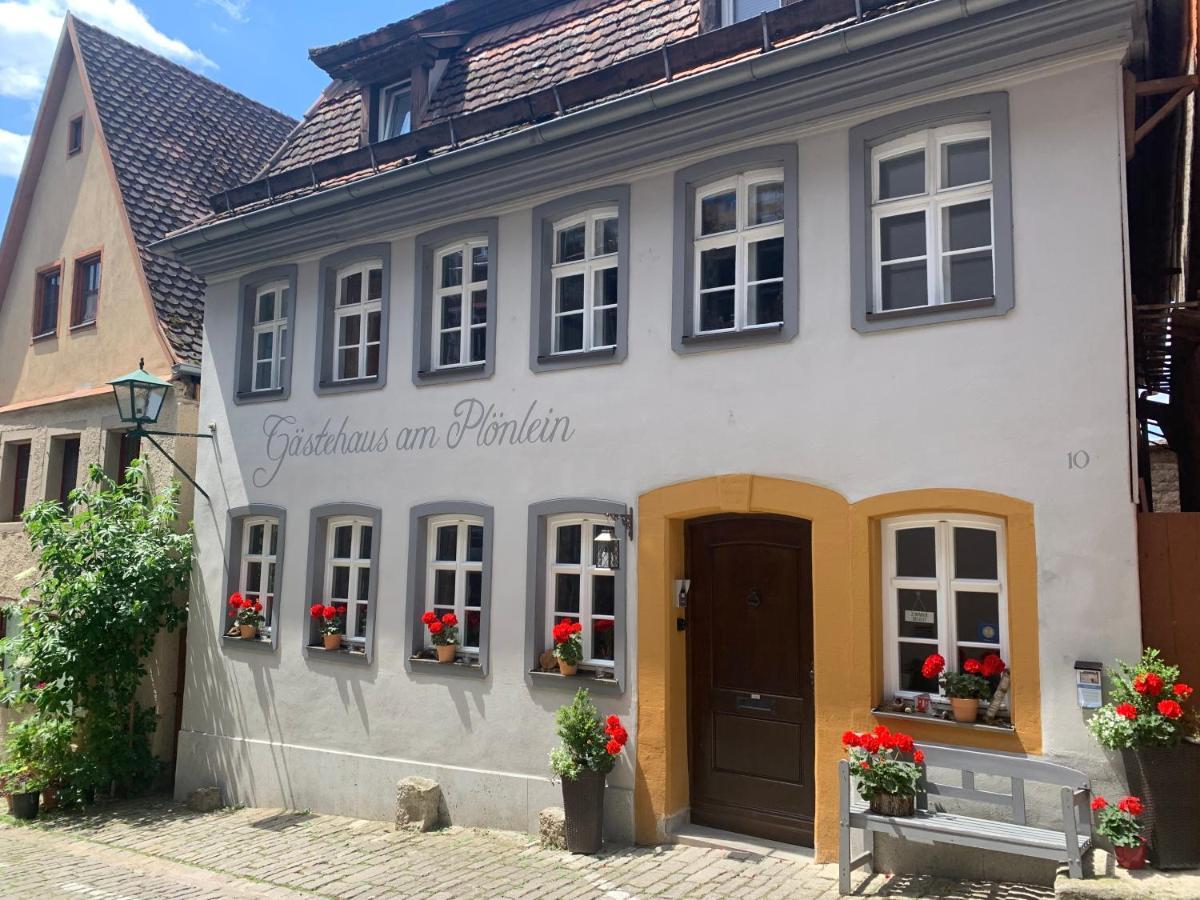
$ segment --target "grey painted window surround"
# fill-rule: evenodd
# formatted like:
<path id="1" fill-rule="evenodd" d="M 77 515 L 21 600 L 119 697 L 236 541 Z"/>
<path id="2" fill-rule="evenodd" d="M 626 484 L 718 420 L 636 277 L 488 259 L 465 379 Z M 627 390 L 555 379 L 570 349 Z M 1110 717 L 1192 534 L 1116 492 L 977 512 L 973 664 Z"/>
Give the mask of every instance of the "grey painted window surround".
<path id="1" fill-rule="evenodd" d="M 492 217 L 454 223 L 422 234 L 416 238 L 414 264 L 415 271 L 414 308 L 413 383 L 419 386 L 447 382 L 458 382 L 488 378 L 494 371 L 496 350 L 497 270 L 499 264 L 498 219 Z M 456 242 L 479 237 L 485 237 L 488 244 L 487 317 L 485 358 L 483 362 L 444 369 L 433 369 L 433 338 L 435 273 L 435 256 L 440 248 Z"/>
<path id="2" fill-rule="evenodd" d="M 234 592 L 239 590 L 242 558 L 243 524 L 248 517 L 272 517 L 276 519 L 277 542 L 275 596 L 270 640 L 244 641 L 239 638 L 222 641 L 223 646 L 253 647 L 274 650 L 278 648 L 283 598 L 282 586 L 286 528 L 286 512 L 285 508 L 264 504 L 252 504 L 230 509 L 227 514 L 227 528 L 226 589 L 224 597 L 220 598 L 223 624 L 222 635 L 228 631 L 233 621 L 226 601 Z"/>
<path id="3" fill-rule="evenodd" d="M 575 514 L 603 515 L 629 513 L 625 503 L 598 499 L 564 498 L 533 503 L 529 508 L 527 557 L 527 588 L 525 666 L 527 682 L 531 685 L 558 687 L 573 691 L 582 686 L 601 693 L 622 693 L 625 687 L 627 632 L 626 574 L 631 564 L 628 552 L 629 543 L 623 526 L 618 522 L 613 531 L 619 542 L 620 566 L 614 577 L 614 654 L 613 679 L 588 677 L 583 671 L 573 677 L 537 672 L 539 655 L 545 650 L 546 610 L 547 520 L 556 516 Z"/>
<path id="4" fill-rule="evenodd" d="M 854 127 L 850 132 L 849 163 L 850 189 L 852 325 L 858 332 L 869 332 L 965 319 L 1006 315 L 1014 306 L 1013 228 L 1011 186 L 1010 130 L 1007 92 L 996 92 L 943 101 L 895 113 Z M 991 122 L 994 298 L 874 313 L 871 199 L 871 148 L 918 130 L 963 122 L 984 120 Z"/>
<path id="5" fill-rule="evenodd" d="M 793 143 L 751 148 L 704 161 L 678 171 L 675 176 L 674 197 L 674 244 L 672 308 L 672 340 L 675 353 L 687 353 L 791 340 L 798 333 L 799 315 L 799 281 L 798 220 L 799 216 L 798 147 Z M 693 243 L 695 228 L 695 199 L 697 190 L 709 183 L 745 172 L 772 167 L 782 168 L 784 175 L 784 249 L 783 324 L 778 328 L 713 334 L 694 335 L 694 311 L 695 281 Z"/>
<path id="6" fill-rule="evenodd" d="M 490 636 L 492 557 L 494 514 L 492 507 L 477 503 L 457 501 L 423 503 L 413 507 L 410 513 L 409 546 L 409 563 L 406 619 L 411 630 L 406 669 L 411 672 L 415 670 L 432 674 L 462 675 L 485 677 L 488 672 L 490 657 Z M 440 663 L 412 658 L 424 648 L 425 627 L 421 620 L 425 607 L 428 567 L 428 523 L 431 518 L 449 515 L 480 517 L 483 523 L 482 573 L 479 654 L 476 665 Z"/>
<path id="7" fill-rule="evenodd" d="M 308 598 L 314 602 L 323 596 L 324 586 L 328 524 L 331 519 L 347 516 L 356 516 L 369 519 L 372 525 L 371 576 L 368 594 L 368 612 L 364 647 L 365 653 L 350 653 L 344 648 L 340 651 L 326 651 L 322 646 L 317 624 L 311 617 L 308 603 L 300 604 L 303 617 L 304 652 L 307 656 L 370 664 L 373 660 L 374 636 L 378 610 L 378 590 L 382 574 L 380 568 L 381 523 L 382 513 L 379 508 L 357 503 L 332 503 L 313 508 L 310 513 L 308 573 L 306 581 Z"/>
<path id="8" fill-rule="evenodd" d="M 353 247 L 324 257 L 318 263 L 318 293 L 317 362 L 315 374 L 315 389 L 317 394 L 333 394 L 383 388 L 386 383 L 389 334 L 391 272 L 391 243 L 379 243 Z M 334 307 L 337 295 L 337 272 L 348 265 L 373 259 L 381 260 L 382 267 L 382 287 L 378 375 L 339 382 L 334 380 L 335 334 L 336 320 Z"/>
<path id="9" fill-rule="evenodd" d="M 532 286 L 530 368 L 536 372 L 565 368 L 617 363 L 626 358 L 629 308 L 630 223 L 630 187 L 626 184 L 583 192 L 551 201 L 534 208 L 532 216 Z M 553 284 L 551 270 L 554 259 L 554 224 L 563 219 L 600 207 L 616 207 L 618 214 L 617 335 L 615 348 L 552 355 Z"/>
<path id="10" fill-rule="evenodd" d="M 256 271 L 241 278 L 238 285 L 239 317 L 238 315 L 234 403 L 241 404 L 287 399 L 290 394 L 292 359 L 293 355 L 295 311 L 297 304 L 298 267 L 294 265 L 281 265 Z M 277 389 L 253 391 L 253 335 L 256 295 L 257 288 L 275 281 L 286 281 L 290 290 L 290 301 L 286 320 L 287 338 L 282 349 L 284 359 L 280 369 L 280 385 Z"/>

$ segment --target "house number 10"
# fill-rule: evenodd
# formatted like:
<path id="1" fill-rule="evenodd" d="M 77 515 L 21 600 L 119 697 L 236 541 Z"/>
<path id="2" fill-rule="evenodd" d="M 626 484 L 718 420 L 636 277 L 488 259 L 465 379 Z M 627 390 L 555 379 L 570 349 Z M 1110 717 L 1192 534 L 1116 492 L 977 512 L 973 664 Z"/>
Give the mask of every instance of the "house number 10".
<path id="1" fill-rule="evenodd" d="M 1068 458 L 1068 469 L 1084 469 L 1090 464 L 1090 456 L 1085 450 L 1069 451 Z"/>

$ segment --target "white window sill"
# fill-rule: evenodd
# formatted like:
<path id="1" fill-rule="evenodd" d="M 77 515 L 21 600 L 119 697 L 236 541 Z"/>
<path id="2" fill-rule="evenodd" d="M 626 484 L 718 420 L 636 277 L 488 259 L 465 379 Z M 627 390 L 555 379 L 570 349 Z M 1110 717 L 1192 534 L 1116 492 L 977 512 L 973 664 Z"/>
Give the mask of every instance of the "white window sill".
<path id="1" fill-rule="evenodd" d="M 740 329 L 727 329 L 719 331 L 698 332 L 683 336 L 681 340 L 685 345 L 709 343 L 717 343 L 741 338 L 772 337 L 776 336 L 782 332 L 784 325 L 783 321 L 762 325 L 747 326 Z"/>
<path id="2" fill-rule="evenodd" d="M 995 297 L 970 300 L 948 302 L 923 306 L 906 307 L 890 310 L 873 311 L 866 314 L 867 321 L 885 321 L 910 317 L 917 317 L 955 311 L 990 307 L 996 305 Z"/>
<path id="3" fill-rule="evenodd" d="M 557 672 L 546 672 L 534 669 L 528 672 L 527 677 L 531 685 L 564 689 L 575 691 L 581 686 L 597 693 L 610 694 L 623 694 L 623 688 L 611 672 L 599 673 L 581 669 L 575 675 L 567 676 Z"/>
<path id="4" fill-rule="evenodd" d="M 938 711 L 931 713 L 908 713 L 874 708 L 871 713 L 877 718 L 902 720 L 908 722 L 921 722 L 960 729 L 968 729 L 987 732 L 1015 733 L 1015 726 L 1006 718 L 998 718 L 992 723 L 988 723 L 982 720 L 984 707 L 980 709 L 980 720 L 973 723 L 954 722 L 953 718 L 942 718 Z"/>
<path id="5" fill-rule="evenodd" d="M 227 647 L 240 646 L 251 647 L 257 649 L 270 651 L 274 650 L 274 645 L 271 637 L 258 634 L 255 638 L 245 639 L 236 635 L 222 634 L 222 645 Z"/>
<path id="6" fill-rule="evenodd" d="M 486 674 L 477 656 L 469 656 L 462 654 L 457 655 L 453 663 L 441 663 L 433 656 L 415 654 L 409 657 L 408 667 L 411 672 L 433 675 L 442 675 L 462 677 L 484 678 Z"/>
<path id="7" fill-rule="evenodd" d="M 307 655 L 322 656 L 329 659 L 341 660 L 358 664 L 368 664 L 370 661 L 365 650 L 354 646 L 343 644 L 338 650 L 328 650 L 321 644 L 310 644 L 305 647 Z"/>

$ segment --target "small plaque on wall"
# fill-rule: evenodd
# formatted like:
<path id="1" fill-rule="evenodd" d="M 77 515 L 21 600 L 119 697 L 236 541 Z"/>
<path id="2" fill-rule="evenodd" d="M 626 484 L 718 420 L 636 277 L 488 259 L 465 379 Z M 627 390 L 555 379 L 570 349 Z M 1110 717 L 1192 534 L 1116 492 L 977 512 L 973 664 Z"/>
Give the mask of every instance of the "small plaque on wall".
<path id="1" fill-rule="evenodd" d="M 917 624 L 932 625 L 936 623 L 936 613 L 933 611 L 915 610 L 909 609 L 904 611 L 904 618 L 906 623 Z"/>

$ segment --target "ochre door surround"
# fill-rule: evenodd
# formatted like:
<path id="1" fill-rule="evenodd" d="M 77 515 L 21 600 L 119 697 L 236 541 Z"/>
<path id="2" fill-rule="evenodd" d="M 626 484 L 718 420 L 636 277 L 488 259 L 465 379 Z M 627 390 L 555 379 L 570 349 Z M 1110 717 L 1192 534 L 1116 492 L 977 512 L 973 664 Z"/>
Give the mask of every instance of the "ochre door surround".
<path id="1" fill-rule="evenodd" d="M 865 730 L 877 724 L 871 712 L 882 684 L 877 520 L 889 516 L 934 511 L 979 513 L 1005 518 L 1008 537 L 1009 615 L 1013 649 L 1015 734 L 954 732 L 932 722 L 905 729 L 921 740 L 1033 753 L 1041 752 L 1040 690 L 1038 669 L 1037 574 L 1032 504 L 1003 495 L 963 489 L 927 489 L 876 496 L 853 504 L 829 488 L 783 479 L 740 474 L 712 477 L 663 487 L 641 495 L 638 513 L 637 680 L 638 719 L 635 746 L 635 826 L 638 843 L 660 843 L 685 819 L 689 806 L 686 636 L 675 625 L 686 612 L 675 607 L 674 580 L 684 574 L 686 521 L 721 514 L 772 514 L 811 522 L 812 558 L 814 697 L 815 850 L 818 861 L 836 860 L 837 836 L 836 762 L 841 756 L 840 736 L 845 729 Z"/>

